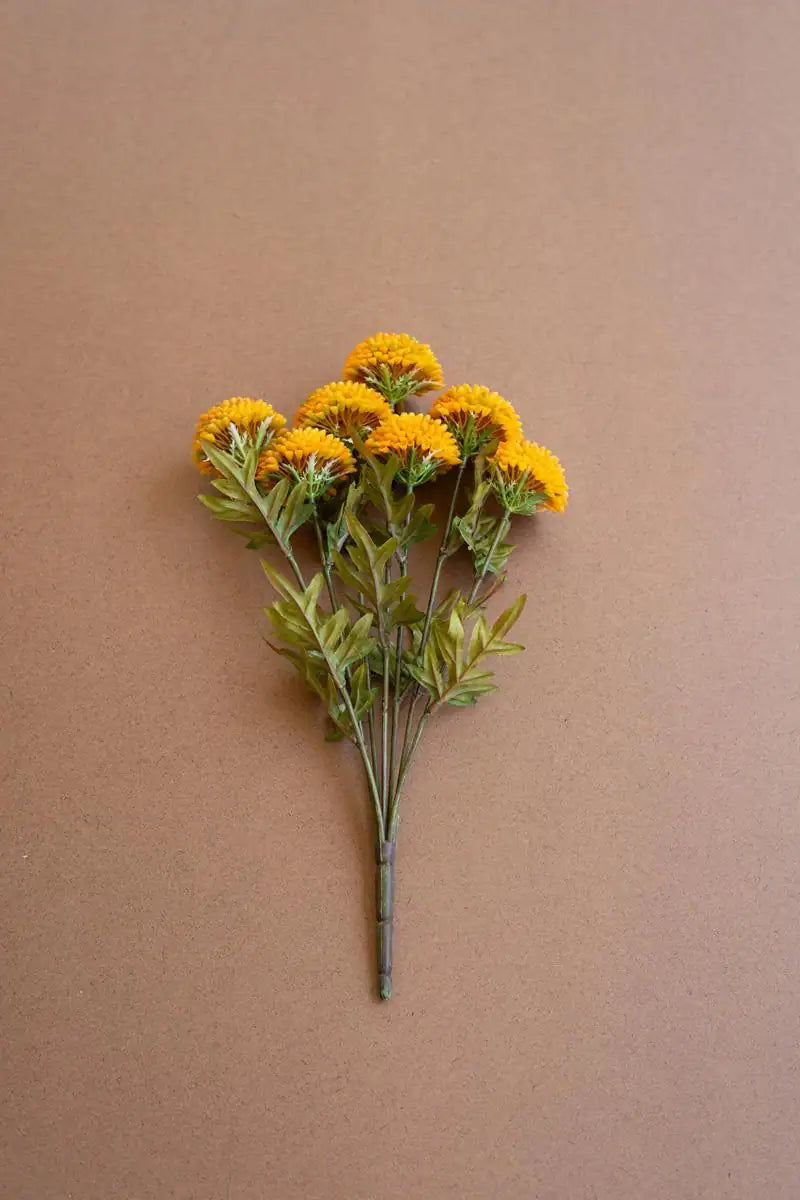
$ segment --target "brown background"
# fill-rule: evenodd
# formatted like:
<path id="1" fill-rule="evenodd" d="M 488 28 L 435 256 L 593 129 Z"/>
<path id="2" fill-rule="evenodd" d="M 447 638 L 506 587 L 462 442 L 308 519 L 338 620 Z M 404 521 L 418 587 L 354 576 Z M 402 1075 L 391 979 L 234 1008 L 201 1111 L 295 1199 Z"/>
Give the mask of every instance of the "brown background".
<path id="1" fill-rule="evenodd" d="M 17 0 L 4 6 L 4 466 L 7 584 L 3 686 L 10 753 L 6 803 L 5 1195 L 12 1200 L 696 1200 L 794 1200 L 799 1195 L 800 827 L 798 820 L 798 140 L 800 9 L 793 1 L 484 2 Z M 255 559 L 200 509 L 187 449 L 196 412 L 233 393 L 262 395 L 287 409 L 338 372 L 348 348 L 376 328 L 407 329 L 434 344 L 452 381 L 488 382 L 521 407 L 530 433 L 562 455 L 575 496 L 567 517 L 542 517 L 513 560 L 508 593 L 528 587 L 524 659 L 503 661 L 501 694 L 434 727 L 419 761 L 401 832 L 398 954 L 392 1005 L 374 1002 L 367 815 L 352 754 L 321 743 L 319 714 L 261 642 L 266 589 Z"/>

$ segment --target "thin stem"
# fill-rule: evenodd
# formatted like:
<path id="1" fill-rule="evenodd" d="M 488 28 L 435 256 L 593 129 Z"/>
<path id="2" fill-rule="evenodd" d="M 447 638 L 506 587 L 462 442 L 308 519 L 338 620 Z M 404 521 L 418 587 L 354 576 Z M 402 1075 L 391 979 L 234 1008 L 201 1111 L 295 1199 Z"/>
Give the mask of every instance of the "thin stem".
<path id="1" fill-rule="evenodd" d="M 367 717 L 367 729 L 369 746 L 371 758 L 376 772 L 378 771 L 377 744 L 375 725 L 374 703 L 370 708 Z M 371 690 L 372 677 L 372 673 L 368 658 L 365 660 L 366 674 L 366 682 L 367 688 Z M 364 600 L 364 596 L 361 592 L 359 595 L 359 601 L 363 606 Z"/>
<path id="2" fill-rule="evenodd" d="M 438 552 L 432 580 L 419 651 L 419 658 L 423 655 L 426 647 L 435 606 L 442 569 L 448 554 L 447 548 L 451 534 L 458 496 L 467 460 L 463 459 L 458 468 L 445 527 Z M 396 793 L 400 786 L 400 775 L 409 744 L 409 738 L 415 711 L 421 691 L 421 686 L 417 683 L 412 692 L 408 708 L 403 738 L 403 753 L 398 771 L 398 781 Z"/>
<path id="3" fill-rule="evenodd" d="M 396 761 L 399 769 L 398 755 L 399 745 L 399 718 L 401 703 L 402 652 L 404 636 L 404 629 L 402 625 L 397 628 L 395 644 L 395 669 L 393 687 L 393 702 L 390 745 L 390 762 L 389 767 L 390 789 L 395 776 L 395 767 Z M 398 554 L 398 562 L 401 575 L 406 574 L 408 565 L 408 552 L 401 550 Z"/>
<path id="4" fill-rule="evenodd" d="M 489 569 L 490 563 L 503 536 L 507 533 L 510 526 L 508 515 L 505 512 L 498 525 L 481 571 L 477 574 L 466 604 L 471 605 L 474 601 L 478 591 Z"/>
<path id="5" fill-rule="evenodd" d="M 429 598 L 425 616 L 420 653 L 424 651 L 427 641 L 436 601 L 441 574 L 445 560 L 448 556 L 448 545 L 456 509 L 457 500 L 467 460 L 463 459 L 458 468 L 445 528 L 440 545 L 434 570 Z"/>
<path id="6" fill-rule="evenodd" d="M 291 549 L 289 542 L 279 537 L 268 515 L 263 498 L 254 484 L 252 487 L 246 488 L 247 495 L 256 506 L 264 519 L 265 523 L 283 552 L 299 585 L 305 590 L 307 585 L 303 575 Z"/>
<path id="7" fill-rule="evenodd" d="M 382 807 L 380 794 L 374 772 L 372 762 L 365 743 L 362 728 L 356 717 L 349 695 L 345 689 L 340 689 L 343 700 L 354 729 L 356 744 L 360 753 L 367 777 L 368 785 L 375 812 L 378 840 L 385 840 L 386 821 Z"/>
<path id="8" fill-rule="evenodd" d="M 307 586 L 305 579 L 290 547 L 286 544 L 281 547 L 297 581 L 301 588 L 305 590 Z"/>
<path id="9" fill-rule="evenodd" d="M 322 569 L 331 606 L 332 612 L 336 611 L 338 607 L 335 586 L 331 570 L 329 555 L 326 548 L 318 515 L 315 507 L 313 520 Z"/>
<path id="10" fill-rule="evenodd" d="M 398 775 L 388 819 L 388 839 L 393 842 L 396 838 L 399 816 L 399 807 L 403 787 L 431 712 L 430 708 L 426 707 L 421 716 L 411 745 L 405 747 L 399 768 Z"/>
<path id="11" fill-rule="evenodd" d="M 388 640 L 384 640 L 383 649 L 383 685 L 381 711 L 381 727 L 382 807 L 385 820 L 388 813 L 390 783 L 389 760 L 389 724 L 390 654 Z"/>

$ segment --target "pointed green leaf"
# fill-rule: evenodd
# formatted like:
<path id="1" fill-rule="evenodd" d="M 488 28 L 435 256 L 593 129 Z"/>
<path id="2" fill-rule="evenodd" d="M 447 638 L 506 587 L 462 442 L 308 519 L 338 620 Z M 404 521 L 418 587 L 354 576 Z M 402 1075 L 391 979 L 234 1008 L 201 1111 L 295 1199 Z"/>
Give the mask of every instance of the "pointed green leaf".
<path id="1" fill-rule="evenodd" d="M 334 651 L 340 639 L 349 622 L 347 612 L 344 608 L 340 608 L 325 620 L 320 627 L 319 633 L 320 641 L 325 648 Z"/>
<path id="2" fill-rule="evenodd" d="M 221 474 L 231 477 L 241 484 L 243 483 L 243 477 L 241 469 L 233 457 L 212 443 L 203 440 L 202 449 L 206 457 Z"/>
<path id="3" fill-rule="evenodd" d="M 492 636 L 498 639 L 502 638 L 515 623 L 523 611 L 527 598 L 527 594 L 521 594 L 504 612 L 500 614 L 491 627 Z"/>
<path id="4" fill-rule="evenodd" d="M 366 613 L 355 622 L 339 648 L 338 653 L 339 660 L 343 666 L 347 666 L 351 663 L 366 656 L 370 651 L 375 641 L 367 636 L 372 625 L 373 619 L 372 613 Z"/>

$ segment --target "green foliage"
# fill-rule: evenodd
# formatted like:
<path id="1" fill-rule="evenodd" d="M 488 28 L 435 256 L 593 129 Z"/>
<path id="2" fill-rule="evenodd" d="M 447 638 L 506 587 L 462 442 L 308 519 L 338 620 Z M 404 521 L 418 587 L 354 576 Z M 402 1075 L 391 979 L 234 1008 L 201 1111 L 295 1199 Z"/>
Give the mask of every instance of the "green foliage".
<path id="1" fill-rule="evenodd" d="M 429 623 L 416 604 L 406 566 L 410 547 L 436 533 L 432 503 L 417 505 L 415 491 L 403 482 L 399 459 L 377 460 L 358 445 L 363 464 L 359 481 L 331 498 L 310 499 L 306 483 L 281 479 L 263 495 L 256 482 L 257 455 L 246 445 L 229 454 L 209 444 L 207 455 L 220 474 L 212 482 L 217 495 L 200 498 L 217 519 L 250 527 L 239 530 L 251 549 L 277 543 L 302 579 L 291 551 L 291 537 L 312 518 L 319 522 L 324 566 L 339 601 L 329 610 L 321 606 L 326 574 L 316 573 L 307 585 L 295 584 L 265 561 L 264 568 L 279 597 L 266 611 L 281 644 L 272 647 L 290 662 L 327 709 L 330 740 L 353 739 L 363 748 L 367 715 L 381 705 L 385 682 L 399 704 L 405 698 L 414 702 L 419 691 L 427 696 L 426 712 L 447 704 L 466 707 L 496 688 L 489 663 L 493 656 L 518 653 L 523 647 L 504 638 L 523 608 L 523 595 L 490 626 L 482 612 L 482 603 L 453 590 L 434 608 Z M 512 547 L 503 540 L 511 524 L 507 512 L 497 516 L 485 510 L 492 491 L 491 481 L 478 477 L 466 513 L 454 517 L 439 555 L 442 561 L 464 545 L 472 556 L 477 582 L 502 571 Z"/>
<path id="2" fill-rule="evenodd" d="M 235 523 L 253 523 L 259 519 L 259 511 L 245 495 L 240 499 L 229 497 L 215 497 L 204 494 L 200 494 L 197 499 L 210 511 L 217 520 Z M 216 483 L 225 481 L 213 481 Z"/>
<path id="3" fill-rule="evenodd" d="M 347 513 L 346 517 L 347 527 L 351 540 L 344 553 L 335 551 L 333 558 L 337 574 L 351 592 L 350 600 L 354 607 L 375 612 L 381 638 L 397 626 L 410 626 L 424 618 L 417 607 L 415 598 L 409 593 L 410 579 L 406 573 L 395 579 L 389 579 L 390 564 L 398 549 L 397 538 L 389 537 L 379 546 L 354 513 Z"/>
<path id="4" fill-rule="evenodd" d="M 347 526 L 347 513 L 357 514 L 364 503 L 364 488 L 359 484 L 351 484 L 346 491 L 344 500 L 339 496 L 333 511 L 326 513 L 323 508 L 320 514 L 325 530 L 325 539 L 327 552 L 330 559 L 335 552 L 342 550 L 350 535 Z"/>
<path id="5" fill-rule="evenodd" d="M 437 532 L 438 526 L 429 519 L 434 513 L 434 504 L 428 503 L 418 507 L 412 514 L 402 541 L 406 547 L 429 539 Z"/>
<path id="6" fill-rule="evenodd" d="M 272 534 L 281 547 L 288 547 L 294 533 L 311 519 L 313 513 L 313 504 L 308 501 L 305 481 L 301 481 L 293 484 L 289 479 L 283 478 L 277 482 L 261 500 L 259 509 Z"/>
<path id="7" fill-rule="evenodd" d="M 258 457 L 255 446 L 245 447 L 243 461 L 207 442 L 204 446 L 205 455 L 221 474 L 212 480 L 212 486 L 221 493 L 221 498 L 202 495 L 198 497 L 218 520 L 252 524 L 261 518 L 267 527 L 267 534 L 260 530 L 250 536 L 249 547 L 256 548 L 273 540 L 285 550 L 289 548 L 292 535 L 312 517 L 314 509 L 307 496 L 307 485 L 303 482 L 292 483 L 288 478 L 281 479 L 264 495 L 259 492 L 255 479 Z"/>
<path id="8" fill-rule="evenodd" d="M 268 563 L 264 562 L 264 569 L 280 598 L 265 610 L 276 632 L 286 646 L 273 648 L 292 663 L 310 688 L 320 696 L 337 728 L 346 736 L 353 737 L 355 733 L 354 723 L 374 704 L 375 692 L 369 685 L 366 662 L 376 643 L 370 635 L 373 620 L 372 613 L 365 613 L 353 622 L 344 606 L 329 614 L 319 608 L 319 600 L 324 584 L 323 574 L 317 573 L 304 590 L 296 587 Z"/>
<path id="9" fill-rule="evenodd" d="M 467 548 L 472 558 L 476 574 L 498 574 L 504 567 L 513 548 L 511 544 L 502 540 L 511 525 L 506 513 L 496 516 L 484 510 L 492 485 L 485 480 L 476 484 L 469 507 L 462 517 L 454 517 L 452 543 L 459 539 Z"/>
<path id="10" fill-rule="evenodd" d="M 522 595 L 489 626 L 483 614 L 477 616 L 467 637 L 465 618 L 469 610 L 465 599 L 460 599 L 451 605 L 449 611 L 435 615 L 431 623 L 430 635 L 420 660 L 408 663 L 407 670 L 427 692 L 430 698 L 430 708 L 434 709 L 443 703 L 459 706 L 474 704 L 480 696 L 495 690 L 491 671 L 486 669 L 484 660 L 491 656 L 519 653 L 525 647 L 502 639 L 520 616 L 527 597 Z"/>
<path id="11" fill-rule="evenodd" d="M 429 381 L 415 371 L 407 372 L 394 376 L 388 364 L 380 364 L 376 371 L 365 372 L 363 377 L 365 383 L 381 393 L 394 409 L 408 397 L 427 387 Z"/>

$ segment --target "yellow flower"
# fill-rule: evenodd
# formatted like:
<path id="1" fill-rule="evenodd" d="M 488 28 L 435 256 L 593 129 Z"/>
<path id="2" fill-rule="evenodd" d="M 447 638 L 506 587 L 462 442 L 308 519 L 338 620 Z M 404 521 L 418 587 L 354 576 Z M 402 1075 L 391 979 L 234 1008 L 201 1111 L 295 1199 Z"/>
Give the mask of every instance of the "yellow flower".
<path id="1" fill-rule="evenodd" d="M 294 419 L 294 426 L 299 429 L 312 427 L 325 430 L 343 439 L 350 439 L 355 436 L 364 437 L 392 412 L 389 404 L 378 392 L 362 383 L 349 381 L 330 383 L 314 391 L 300 407 Z"/>
<path id="2" fill-rule="evenodd" d="M 378 458 L 387 458 L 395 454 L 402 464 L 397 478 L 413 487 L 459 464 L 460 456 L 456 441 L 443 423 L 425 414 L 409 413 L 393 413 L 379 426 L 375 429 L 365 443 L 365 448 Z"/>
<path id="3" fill-rule="evenodd" d="M 488 447 L 493 443 L 519 440 L 522 435 L 521 421 L 513 406 L 497 393 L 485 387 L 464 384 L 450 388 L 436 399 L 430 410 L 430 415 L 442 421 L 454 436 L 463 455 L 468 456 Z"/>
<path id="4" fill-rule="evenodd" d="M 304 480 L 308 486 L 308 498 L 314 500 L 325 494 L 342 479 L 355 471 L 355 461 L 351 452 L 344 442 L 328 433 L 314 428 L 286 430 L 272 441 L 260 458 L 256 474 L 259 480 L 270 481 L 283 475 L 295 480 Z"/>
<path id="5" fill-rule="evenodd" d="M 547 449 L 533 442 L 522 440 L 516 442 L 501 442 L 495 453 L 488 461 L 493 470 L 493 482 L 496 494 L 502 505 L 509 511 L 529 515 L 541 507 L 562 513 L 567 505 L 568 488 L 562 466 L 558 458 Z"/>
<path id="6" fill-rule="evenodd" d="M 266 437 L 271 437 L 286 425 L 285 418 L 274 410 L 271 405 L 260 400 L 243 397 L 233 397 L 202 414 L 198 420 L 192 447 L 192 457 L 199 470 L 206 474 L 215 474 L 215 469 L 205 456 L 203 450 L 203 443 L 209 443 L 224 451 L 230 451 L 232 442 L 232 426 L 239 436 L 239 443 L 250 441 L 263 444 Z"/>
<path id="7" fill-rule="evenodd" d="M 406 334 L 377 333 L 356 346 L 347 359 L 342 376 L 347 380 L 360 381 L 380 391 L 393 406 L 412 394 L 420 394 L 440 386 L 443 381 L 442 368 L 429 346 Z"/>

